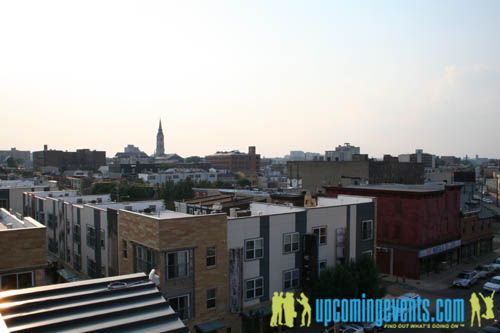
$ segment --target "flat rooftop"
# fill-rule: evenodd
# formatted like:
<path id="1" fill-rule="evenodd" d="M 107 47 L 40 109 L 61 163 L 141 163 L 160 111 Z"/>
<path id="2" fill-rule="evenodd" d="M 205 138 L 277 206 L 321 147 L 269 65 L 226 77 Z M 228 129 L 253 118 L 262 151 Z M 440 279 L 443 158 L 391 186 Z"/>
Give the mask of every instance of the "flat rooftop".
<path id="1" fill-rule="evenodd" d="M 132 274 L 96 279 L 0 292 L 0 332 L 4 326 L 10 332 L 155 332 L 190 332 L 179 318 L 178 314 L 172 309 L 155 285 L 142 273 Z"/>
<path id="2" fill-rule="evenodd" d="M 421 193 L 443 191 L 446 185 L 443 183 L 435 184 L 437 183 L 432 183 L 428 184 L 378 184 L 356 185 L 342 186 L 342 188 L 355 189 L 366 190 L 389 191 L 414 192 L 418 192 Z M 337 186 L 324 186 L 327 188 L 337 188 Z M 457 184 L 450 184 L 453 185 L 459 185 Z"/>
<path id="3" fill-rule="evenodd" d="M 3 208 L 0 211 L 0 232 L 6 230 L 17 229 L 30 228 L 45 227 L 34 220 L 26 217 L 23 221 Z"/>

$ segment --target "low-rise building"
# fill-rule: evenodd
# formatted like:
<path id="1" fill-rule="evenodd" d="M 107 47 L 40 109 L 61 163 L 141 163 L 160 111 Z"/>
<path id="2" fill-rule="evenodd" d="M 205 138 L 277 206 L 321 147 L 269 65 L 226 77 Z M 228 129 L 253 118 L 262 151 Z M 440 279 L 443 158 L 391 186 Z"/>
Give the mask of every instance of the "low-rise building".
<path id="1" fill-rule="evenodd" d="M 23 214 L 23 193 L 27 191 L 50 191 L 57 188 L 57 181 L 45 181 L 37 179 L 25 179 L 23 180 L 0 180 L 0 208 L 4 208 L 8 210 L 12 210 L 13 212 Z"/>
<path id="2" fill-rule="evenodd" d="M 47 266 L 47 251 L 46 230 L 45 226 L 39 223 L 34 219 L 27 217 L 20 219 L 3 208 L 0 208 L 0 254 L 0 291 L 14 289 L 31 287 L 45 284 L 45 269 Z"/>
<path id="3" fill-rule="evenodd" d="M 147 183 L 152 184 L 159 185 L 168 182 L 178 183 L 179 181 L 190 180 L 195 183 L 200 182 L 204 182 L 215 183 L 217 180 L 217 171 L 214 169 L 209 169 L 208 171 L 201 169 L 195 169 L 172 168 L 156 173 L 139 173 L 137 177 Z"/>
<path id="4" fill-rule="evenodd" d="M 247 153 L 243 153 L 238 151 L 220 152 L 210 155 L 206 156 L 206 159 L 214 168 L 227 170 L 231 172 L 251 172 L 255 173 L 259 172 L 260 168 L 260 154 L 256 154 L 256 150 L 254 146 L 250 146 Z"/>

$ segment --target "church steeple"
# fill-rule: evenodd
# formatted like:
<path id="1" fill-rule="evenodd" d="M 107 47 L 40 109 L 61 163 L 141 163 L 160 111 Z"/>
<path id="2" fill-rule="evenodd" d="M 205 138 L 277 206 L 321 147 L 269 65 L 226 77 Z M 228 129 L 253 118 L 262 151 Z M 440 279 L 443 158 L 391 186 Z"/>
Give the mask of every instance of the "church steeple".
<path id="1" fill-rule="evenodd" d="M 161 119 L 159 121 L 159 126 L 157 134 L 156 143 L 156 147 L 155 156 L 161 156 L 165 155 L 164 144 L 164 135 L 163 135 Z"/>

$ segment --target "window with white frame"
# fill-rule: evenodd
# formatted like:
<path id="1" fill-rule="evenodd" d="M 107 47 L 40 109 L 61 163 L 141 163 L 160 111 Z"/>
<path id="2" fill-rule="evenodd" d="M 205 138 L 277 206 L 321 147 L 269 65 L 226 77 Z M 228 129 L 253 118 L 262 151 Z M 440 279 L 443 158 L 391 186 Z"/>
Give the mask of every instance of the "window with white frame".
<path id="1" fill-rule="evenodd" d="M 0 291 L 10 290 L 11 289 L 18 289 L 32 287 L 34 286 L 34 275 L 32 271 L 27 272 L 13 273 L 0 275 Z"/>
<path id="2" fill-rule="evenodd" d="M 207 247 L 206 260 L 206 266 L 209 267 L 214 267 L 216 264 L 216 247 Z"/>
<path id="3" fill-rule="evenodd" d="M 325 226 L 321 226 L 319 227 L 315 227 L 313 228 L 313 232 L 316 236 L 317 237 L 318 245 L 326 245 L 327 243 L 327 227 Z"/>
<path id="4" fill-rule="evenodd" d="M 287 254 L 288 253 L 299 252 L 300 235 L 297 231 L 293 233 L 287 233 L 283 235 L 283 253 Z"/>
<path id="5" fill-rule="evenodd" d="M 170 252 L 166 254 L 167 270 L 167 279 L 185 278 L 190 276 L 190 250 L 184 250 L 180 251 Z"/>
<path id="6" fill-rule="evenodd" d="M 190 318 L 190 294 L 185 294 L 187 295 L 183 295 L 174 297 L 170 297 L 168 300 L 169 304 L 172 308 L 179 316 L 181 320 L 186 320 Z"/>
<path id="7" fill-rule="evenodd" d="M 261 277 L 257 277 L 259 278 L 249 279 L 245 281 L 245 296 L 247 300 L 258 298 L 263 296 L 263 278 Z"/>
<path id="8" fill-rule="evenodd" d="M 284 290 L 294 289 L 299 287 L 299 270 L 297 269 L 291 269 L 293 270 L 284 271 L 283 274 L 283 286 Z"/>
<path id="9" fill-rule="evenodd" d="M 371 258 L 373 257 L 373 252 L 372 250 L 369 250 L 362 252 L 362 256 L 367 256 Z"/>
<path id="10" fill-rule="evenodd" d="M 212 309 L 216 307 L 216 289 L 214 288 L 212 288 L 207 290 L 207 309 Z"/>
<path id="11" fill-rule="evenodd" d="M 373 221 L 371 220 L 365 220 L 361 222 L 361 240 L 369 240 L 373 239 Z"/>
<path id="12" fill-rule="evenodd" d="M 257 239 L 253 239 L 247 240 L 245 242 L 245 259 L 247 260 L 251 260 L 258 259 L 263 257 L 263 239 L 261 238 L 255 238 Z"/>

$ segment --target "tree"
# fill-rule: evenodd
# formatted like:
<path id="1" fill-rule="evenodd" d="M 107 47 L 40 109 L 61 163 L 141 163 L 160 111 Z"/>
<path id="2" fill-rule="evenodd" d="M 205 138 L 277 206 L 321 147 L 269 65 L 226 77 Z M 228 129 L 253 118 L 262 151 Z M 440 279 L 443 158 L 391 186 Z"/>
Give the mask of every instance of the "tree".
<path id="1" fill-rule="evenodd" d="M 245 178 L 241 178 L 243 179 L 238 179 L 237 182 L 238 186 L 243 187 L 251 186 L 251 182 L 247 179 Z"/>
<path id="2" fill-rule="evenodd" d="M 185 164 L 186 163 L 200 163 L 202 160 L 202 158 L 198 156 L 191 156 L 184 159 Z"/>
<path id="3" fill-rule="evenodd" d="M 160 193 L 161 198 L 165 201 L 165 206 L 169 209 L 174 209 L 174 201 L 193 199 L 194 195 L 193 186 L 194 186 L 193 182 L 189 179 L 181 181 L 174 184 L 172 181 L 168 181 L 161 186 Z"/>
<path id="4" fill-rule="evenodd" d="M 378 274 L 378 270 L 375 263 L 371 257 L 367 256 L 363 256 L 356 262 L 350 262 L 346 264 L 341 264 L 328 268 L 322 272 L 318 278 L 314 283 L 312 288 L 311 293 L 314 298 L 360 298 L 363 293 L 369 298 L 379 298 L 385 296 L 385 289 L 380 286 L 380 280 Z"/>

